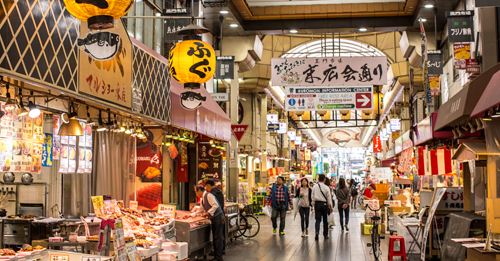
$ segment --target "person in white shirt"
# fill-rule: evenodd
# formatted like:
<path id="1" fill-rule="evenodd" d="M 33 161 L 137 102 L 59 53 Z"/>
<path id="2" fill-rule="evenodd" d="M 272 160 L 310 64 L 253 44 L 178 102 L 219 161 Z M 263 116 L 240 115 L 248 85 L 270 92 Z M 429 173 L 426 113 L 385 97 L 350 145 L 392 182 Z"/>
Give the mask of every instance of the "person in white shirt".
<path id="1" fill-rule="evenodd" d="M 313 187 L 312 192 L 312 199 L 315 210 L 315 221 L 316 219 L 315 227 L 316 233 L 315 240 L 319 239 L 320 224 L 323 219 L 323 234 L 325 239 L 329 239 L 328 232 L 329 231 L 328 226 L 328 214 L 333 212 L 332 196 L 330 190 L 324 183 L 326 179 L 325 175 L 321 174 L 318 178 L 318 183 Z"/>
<path id="2" fill-rule="evenodd" d="M 205 191 L 205 187 L 202 185 L 195 185 L 195 191 L 196 195 L 200 198 L 200 207 L 197 209 L 193 209 L 194 212 L 184 217 L 186 218 L 190 216 L 195 217 L 199 215 L 209 218 L 211 222 L 211 227 L 213 236 L 214 254 L 214 260 L 222 260 L 223 246 L 223 241 L 222 234 L 223 228 L 222 219 L 223 211 L 214 195 L 210 193 Z"/>

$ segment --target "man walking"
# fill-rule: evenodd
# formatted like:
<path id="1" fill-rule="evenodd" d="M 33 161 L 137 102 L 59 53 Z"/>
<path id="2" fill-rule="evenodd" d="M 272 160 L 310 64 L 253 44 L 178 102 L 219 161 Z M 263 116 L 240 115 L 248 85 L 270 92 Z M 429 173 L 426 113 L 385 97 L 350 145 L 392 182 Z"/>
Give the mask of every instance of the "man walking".
<path id="1" fill-rule="evenodd" d="M 205 187 L 202 185 L 195 185 L 195 192 L 198 197 L 201 198 L 200 205 L 197 211 L 196 211 L 190 215 L 194 217 L 201 214 L 201 215 L 210 219 L 213 238 L 214 252 L 214 260 L 219 261 L 223 260 L 222 257 L 223 246 L 222 237 L 222 218 L 223 212 L 214 195 L 210 193 L 205 191 Z M 185 216 L 189 218 L 189 215 Z"/>
<path id="2" fill-rule="evenodd" d="M 319 236 L 320 224 L 323 220 L 323 234 L 325 239 L 329 239 L 328 232 L 329 231 L 328 226 L 328 214 L 333 212 L 332 196 L 328 187 L 324 183 L 326 179 L 325 175 L 321 174 L 318 178 L 318 183 L 313 187 L 312 192 L 312 199 L 315 210 L 315 227 L 316 233 L 315 240 L 319 240 Z"/>
<path id="3" fill-rule="evenodd" d="M 277 227 L 277 220 L 278 214 L 280 217 L 280 227 L 279 229 L 280 235 L 284 235 L 285 224 L 286 216 L 286 212 L 288 209 L 288 204 L 293 208 L 291 196 L 288 187 L 284 185 L 284 177 L 277 177 L 277 183 L 273 185 L 271 192 L 267 197 L 267 201 L 272 207 L 272 213 L 271 217 L 273 228 L 273 233 L 276 233 Z"/>
<path id="4" fill-rule="evenodd" d="M 215 182 L 212 180 L 207 180 L 205 184 L 205 189 L 216 197 L 217 201 L 221 207 L 222 211 L 223 211 L 222 216 L 223 225 L 222 226 L 223 247 L 223 249 L 222 254 L 225 255 L 226 244 L 225 229 L 225 224 L 224 226 L 225 219 L 224 200 L 224 196 L 222 192 L 219 188 L 215 186 Z"/>

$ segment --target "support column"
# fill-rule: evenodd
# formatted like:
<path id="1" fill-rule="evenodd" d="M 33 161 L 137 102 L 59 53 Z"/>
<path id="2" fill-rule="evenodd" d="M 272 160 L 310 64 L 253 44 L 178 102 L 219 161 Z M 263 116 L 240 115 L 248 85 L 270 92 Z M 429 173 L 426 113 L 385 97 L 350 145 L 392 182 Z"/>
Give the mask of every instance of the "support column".
<path id="1" fill-rule="evenodd" d="M 263 152 L 261 156 L 260 154 L 261 160 L 261 161 L 260 183 L 265 184 L 267 184 L 268 173 L 267 170 L 267 154 L 263 154 L 267 149 L 267 97 L 266 95 L 262 95 L 261 100 L 261 130 L 260 128 L 261 145 L 260 150 Z"/>
<path id="2" fill-rule="evenodd" d="M 226 182 L 228 194 L 227 193 L 228 198 L 233 199 L 238 199 L 239 178 L 238 167 L 238 142 L 234 135 L 231 135 L 231 140 L 230 145 L 227 151 L 228 156 L 226 156 L 226 160 L 228 160 L 229 169 Z M 231 80 L 230 88 L 228 88 L 230 97 L 227 111 L 229 112 L 229 116 L 232 124 L 237 124 L 238 120 L 238 108 L 239 86 L 239 68 L 238 63 L 234 63 L 234 75 L 233 80 Z M 234 155 L 233 159 L 230 158 Z"/>

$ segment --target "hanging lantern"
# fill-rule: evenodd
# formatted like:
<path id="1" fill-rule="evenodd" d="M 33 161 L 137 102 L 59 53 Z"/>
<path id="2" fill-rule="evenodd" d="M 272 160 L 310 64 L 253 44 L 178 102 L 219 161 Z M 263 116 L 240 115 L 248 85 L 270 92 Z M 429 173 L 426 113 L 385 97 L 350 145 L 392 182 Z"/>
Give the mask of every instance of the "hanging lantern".
<path id="1" fill-rule="evenodd" d="M 76 18 L 82 21 L 87 21 L 89 29 L 108 29 L 114 27 L 114 21 L 125 15 L 129 11 L 133 4 L 134 0 L 115 0 L 111 1 L 103 0 L 94 1 L 86 0 L 64 0 L 66 10 Z"/>
<path id="2" fill-rule="evenodd" d="M 173 78 L 178 82 L 184 84 L 184 88 L 195 89 L 199 89 L 202 83 L 205 83 L 213 77 L 215 70 L 216 60 L 213 48 L 207 43 L 197 40 L 188 40 L 186 41 L 179 42 L 171 49 L 169 58 L 170 72 Z"/>

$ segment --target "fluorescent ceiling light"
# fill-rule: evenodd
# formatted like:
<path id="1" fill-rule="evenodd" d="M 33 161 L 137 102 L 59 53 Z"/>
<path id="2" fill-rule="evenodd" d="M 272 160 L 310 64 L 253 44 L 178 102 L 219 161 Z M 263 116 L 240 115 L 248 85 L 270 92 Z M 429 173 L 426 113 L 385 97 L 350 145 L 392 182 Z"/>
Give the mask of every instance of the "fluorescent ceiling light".
<path id="1" fill-rule="evenodd" d="M 359 31 L 363 32 L 367 31 L 367 28 L 359 28 Z"/>
<path id="2" fill-rule="evenodd" d="M 221 9 L 220 14 L 227 14 L 230 12 L 226 10 L 222 10 Z"/>
<path id="3" fill-rule="evenodd" d="M 424 7 L 428 9 L 432 8 L 435 6 L 431 4 L 425 4 Z"/>
<path id="4" fill-rule="evenodd" d="M 371 125 L 366 133 L 362 143 L 364 145 L 366 145 L 369 137 L 371 136 L 371 134 L 373 131 L 375 127 L 376 121 L 374 120 L 372 120 Z"/>
<path id="5" fill-rule="evenodd" d="M 294 34 L 298 32 L 297 30 L 293 29 L 289 31 L 291 32 L 290 33 Z"/>
<path id="6" fill-rule="evenodd" d="M 423 18 L 420 18 L 419 21 L 422 22 L 426 22 L 427 20 Z"/>
<path id="7" fill-rule="evenodd" d="M 230 27 L 235 28 L 239 26 L 236 24 L 230 24 Z"/>

